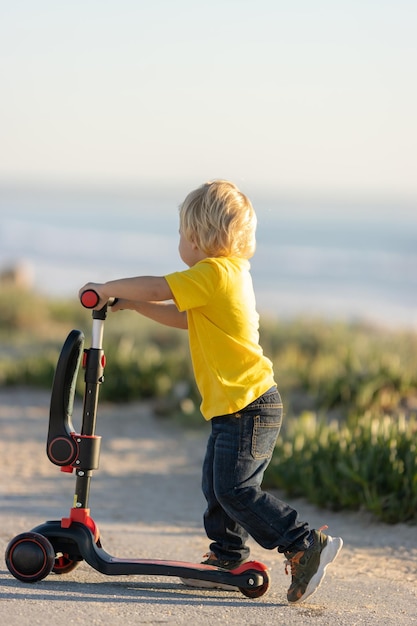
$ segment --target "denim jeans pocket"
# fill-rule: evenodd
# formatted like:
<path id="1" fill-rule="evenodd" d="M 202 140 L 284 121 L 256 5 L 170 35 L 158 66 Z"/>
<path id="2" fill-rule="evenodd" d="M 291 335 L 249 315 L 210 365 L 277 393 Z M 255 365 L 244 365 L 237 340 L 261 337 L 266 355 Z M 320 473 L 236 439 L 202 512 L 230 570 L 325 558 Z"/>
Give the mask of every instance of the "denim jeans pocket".
<path id="1" fill-rule="evenodd" d="M 281 427 L 282 415 L 273 415 L 275 416 L 255 415 L 253 419 L 253 424 L 251 448 L 251 455 L 256 460 L 266 459 L 271 457 L 273 453 L 278 435 Z"/>

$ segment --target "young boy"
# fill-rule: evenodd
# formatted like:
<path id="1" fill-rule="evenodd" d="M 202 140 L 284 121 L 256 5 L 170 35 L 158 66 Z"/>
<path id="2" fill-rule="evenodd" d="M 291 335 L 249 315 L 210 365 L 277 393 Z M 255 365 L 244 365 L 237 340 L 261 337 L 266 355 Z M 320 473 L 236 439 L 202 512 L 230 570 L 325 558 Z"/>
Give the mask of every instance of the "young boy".
<path id="1" fill-rule="evenodd" d="M 188 330 L 190 350 L 196 382 L 202 398 L 201 412 L 212 428 L 203 465 L 202 489 L 208 504 L 204 517 L 205 530 L 211 542 L 210 551 L 203 562 L 232 570 L 250 557 L 247 541 L 249 535 L 266 549 L 275 549 L 284 554 L 291 569 L 292 581 L 287 593 L 288 602 L 301 602 L 316 591 L 324 576 L 327 566 L 335 559 L 343 544 L 342 538 L 333 538 L 309 527 L 307 523 L 299 521 L 297 511 L 261 488 L 263 474 L 272 456 L 282 420 L 282 402 L 275 383 L 272 364 L 259 345 L 258 322 L 249 261 L 255 250 L 256 216 L 249 199 L 228 181 L 216 180 L 204 184 L 189 194 L 180 207 L 180 256 L 189 269 L 159 277 L 143 276 L 110 281 L 104 284 L 88 283 L 79 292 L 93 288 L 100 296 L 99 308 L 112 296 L 118 299 L 112 310 L 132 309 L 163 324 Z M 186 584 L 201 586 L 201 581 L 187 581 Z"/>

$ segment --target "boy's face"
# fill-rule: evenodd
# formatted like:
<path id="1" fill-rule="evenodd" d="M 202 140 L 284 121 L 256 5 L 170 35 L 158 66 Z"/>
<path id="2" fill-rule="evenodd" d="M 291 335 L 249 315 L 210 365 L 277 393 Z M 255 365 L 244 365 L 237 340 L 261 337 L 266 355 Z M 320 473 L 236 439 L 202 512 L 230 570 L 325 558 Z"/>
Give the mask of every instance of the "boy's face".
<path id="1" fill-rule="evenodd" d="M 192 241 L 188 240 L 180 230 L 179 253 L 182 260 L 188 267 L 192 267 L 194 265 L 199 261 L 206 257 L 206 256 Z"/>

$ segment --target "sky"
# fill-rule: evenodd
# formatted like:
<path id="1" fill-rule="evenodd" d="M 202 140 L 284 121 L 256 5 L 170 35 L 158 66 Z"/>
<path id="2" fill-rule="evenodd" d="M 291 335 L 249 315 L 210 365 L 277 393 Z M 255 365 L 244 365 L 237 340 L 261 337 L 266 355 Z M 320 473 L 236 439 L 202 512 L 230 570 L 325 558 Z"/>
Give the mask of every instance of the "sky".
<path id="1" fill-rule="evenodd" d="M 159 0 L 0 0 L 0 183 L 91 184 L 198 184 L 210 178 L 229 178 L 244 186 L 291 192 L 417 199 L 417 40 L 417 2 L 411 0 Z"/>

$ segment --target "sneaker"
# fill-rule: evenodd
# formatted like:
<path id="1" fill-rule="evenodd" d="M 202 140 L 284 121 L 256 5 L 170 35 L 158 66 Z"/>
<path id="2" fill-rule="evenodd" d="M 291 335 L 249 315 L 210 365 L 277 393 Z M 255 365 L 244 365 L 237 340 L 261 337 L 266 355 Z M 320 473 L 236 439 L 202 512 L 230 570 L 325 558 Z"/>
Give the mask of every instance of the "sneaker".
<path id="1" fill-rule="evenodd" d="M 325 575 L 327 566 L 335 560 L 343 545 L 343 540 L 339 537 L 334 538 L 320 531 L 313 530 L 314 541 L 310 548 L 304 551 L 284 552 L 287 559 L 285 571 L 288 575 L 288 564 L 291 570 L 292 581 L 287 593 L 287 598 L 290 603 L 296 603 L 304 601 L 307 597 L 311 596 L 319 587 Z"/>
<path id="2" fill-rule="evenodd" d="M 245 559 L 233 561 L 218 558 L 212 551 L 202 557 L 206 560 L 201 561 L 201 564 L 215 566 L 227 570 L 232 570 L 238 567 L 247 561 Z M 215 582 L 196 579 L 180 578 L 181 582 L 187 586 L 207 589 L 210 588 L 231 591 L 239 591 L 239 588 L 234 586 Z"/>

